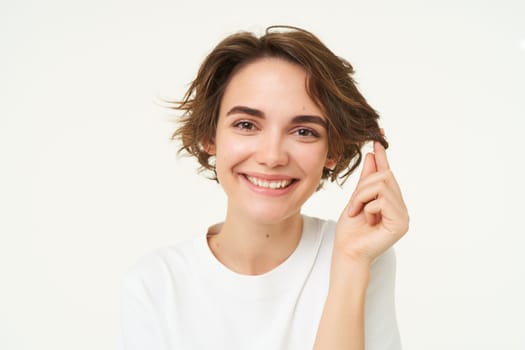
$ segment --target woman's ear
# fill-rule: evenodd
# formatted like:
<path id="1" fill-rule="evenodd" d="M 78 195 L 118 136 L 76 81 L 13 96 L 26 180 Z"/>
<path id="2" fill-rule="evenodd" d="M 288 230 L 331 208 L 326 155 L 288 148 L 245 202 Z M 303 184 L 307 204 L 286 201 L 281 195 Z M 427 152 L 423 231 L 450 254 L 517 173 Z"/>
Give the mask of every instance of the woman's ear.
<path id="1" fill-rule="evenodd" d="M 325 163 L 324 167 L 329 169 L 332 170 L 334 169 L 337 163 L 337 160 L 333 158 L 327 158 L 326 162 Z"/>
<path id="2" fill-rule="evenodd" d="M 201 149 L 208 154 L 212 156 L 215 155 L 216 151 L 216 148 L 214 144 L 210 142 L 208 142 L 204 144 L 201 144 Z"/>

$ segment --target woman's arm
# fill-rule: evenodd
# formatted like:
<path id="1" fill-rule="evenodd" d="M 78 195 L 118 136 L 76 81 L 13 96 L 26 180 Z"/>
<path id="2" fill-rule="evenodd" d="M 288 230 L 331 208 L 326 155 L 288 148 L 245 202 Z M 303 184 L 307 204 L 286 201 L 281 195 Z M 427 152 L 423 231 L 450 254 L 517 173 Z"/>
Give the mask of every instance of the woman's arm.
<path id="1" fill-rule="evenodd" d="M 363 350 L 365 346 L 365 302 L 370 279 L 370 271 L 374 261 L 408 231 L 408 214 L 398 185 L 389 167 L 385 150 L 379 143 L 374 142 L 374 154 L 367 154 L 359 182 L 348 204 L 337 223 L 330 277 L 330 284 L 327 298 L 319 326 L 314 348 L 316 350 Z"/>
<path id="2" fill-rule="evenodd" d="M 121 291 L 121 344 L 122 350 L 141 350 L 145 349 L 152 350 L 164 350 L 168 348 L 161 334 L 161 327 L 155 314 L 153 306 L 151 302 L 151 295 L 146 288 L 142 275 L 137 269 L 131 269 L 124 277 L 122 282 Z"/>
<path id="3" fill-rule="evenodd" d="M 332 276 L 328 294 L 318 330 L 314 347 L 315 350 L 323 350 L 327 349 L 364 350 L 364 316 L 365 298 L 369 277 L 369 268 L 356 266 L 348 270 L 348 278 L 335 282 Z"/>

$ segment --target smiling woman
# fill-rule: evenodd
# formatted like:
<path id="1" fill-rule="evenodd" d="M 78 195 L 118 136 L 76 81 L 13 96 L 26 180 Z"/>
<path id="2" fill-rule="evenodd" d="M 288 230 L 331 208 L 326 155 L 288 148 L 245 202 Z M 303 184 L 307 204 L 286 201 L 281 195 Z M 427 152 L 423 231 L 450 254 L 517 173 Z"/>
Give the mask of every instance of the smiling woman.
<path id="1" fill-rule="evenodd" d="M 328 149 L 326 122 L 321 110 L 310 98 L 305 90 L 306 72 L 301 67 L 278 58 L 263 58 L 243 67 L 232 77 L 225 90 L 220 107 L 214 141 L 205 145 L 209 154 L 214 155 L 217 177 L 228 197 L 228 206 L 226 223 L 243 221 L 258 222 L 262 224 L 276 224 L 290 220 L 298 222 L 301 205 L 308 199 L 318 186 L 324 168 L 333 168 L 335 161 L 327 157 Z M 225 233 L 217 237 L 226 237 Z M 250 239 L 245 234 L 243 239 Z"/>
<path id="2" fill-rule="evenodd" d="M 182 141 L 182 150 L 197 157 L 203 169 L 212 170 L 228 199 L 225 219 L 190 240 L 148 255 L 132 268 L 124 280 L 123 297 L 123 339 L 125 349 L 362 349 L 401 349 L 393 304 L 395 257 L 391 246 L 408 231 L 408 214 L 399 188 L 388 164 L 385 149 L 387 144 L 377 123 L 378 116 L 357 90 L 351 77 L 351 64 L 336 56 L 309 32 L 300 29 L 270 27 L 261 38 L 242 32 L 226 38 L 207 57 L 182 102 L 176 103 L 175 108 L 184 112 L 180 127 L 173 136 Z M 358 185 L 337 223 L 301 215 L 302 204 L 328 179 L 344 181 L 360 163 L 363 143 L 374 140 L 374 154 L 367 155 Z"/>

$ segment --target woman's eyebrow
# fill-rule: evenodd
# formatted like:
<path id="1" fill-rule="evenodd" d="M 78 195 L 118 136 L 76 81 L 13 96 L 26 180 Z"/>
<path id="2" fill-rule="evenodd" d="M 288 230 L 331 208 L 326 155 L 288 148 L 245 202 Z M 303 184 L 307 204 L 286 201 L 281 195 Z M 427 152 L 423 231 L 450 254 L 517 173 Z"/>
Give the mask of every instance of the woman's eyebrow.
<path id="1" fill-rule="evenodd" d="M 326 120 L 319 116 L 313 115 L 299 115 L 292 118 L 291 124 L 313 123 L 321 126 L 327 129 L 328 126 Z M 237 113 L 250 115 L 251 116 L 260 118 L 264 119 L 265 115 L 263 111 L 245 106 L 233 106 L 226 114 L 226 116 Z"/>
<path id="2" fill-rule="evenodd" d="M 307 115 L 301 115 L 294 117 L 292 120 L 292 124 L 312 123 L 317 124 L 327 129 L 328 127 L 326 120 L 320 117 L 321 116 Z"/>
<path id="3" fill-rule="evenodd" d="M 261 118 L 265 118 L 265 116 L 263 112 L 259 110 L 244 106 L 233 106 L 226 114 L 226 116 L 237 113 L 245 114 Z"/>

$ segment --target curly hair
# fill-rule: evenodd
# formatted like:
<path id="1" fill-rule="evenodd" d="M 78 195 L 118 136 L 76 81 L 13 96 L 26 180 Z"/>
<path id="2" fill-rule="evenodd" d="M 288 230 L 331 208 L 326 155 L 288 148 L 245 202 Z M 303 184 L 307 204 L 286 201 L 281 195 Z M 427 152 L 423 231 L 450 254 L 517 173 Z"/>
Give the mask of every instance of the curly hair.
<path id="1" fill-rule="evenodd" d="M 203 146 L 214 142 L 221 101 L 227 86 L 233 75 L 241 68 L 261 58 L 279 58 L 298 65 L 306 71 L 307 75 L 306 89 L 309 96 L 322 110 L 328 121 L 328 158 L 338 160 L 334 169 L 323 168 L 322 181 L 328 179 L 342 184 L 359 165 L 362 159 L 361 147 L 368 141 L 379 141 L 386 149 L 389 145 L 383 136 L 378 124 L 379 115 L 367 102 L 358 90 L 352 77 L 354 70 L 349 62 L 335 55 L 313 34 L 303 29 L 287 26 L 269 26 L 263 35 L 258 37 L 248 32 L 241 32 L 228 36 L 217 45 L 205 59 L 199 69 L 197 76 L 193 81 L 181 101 L 173 102 L 172 108 L 183 112 L 179 126 L 172 135 L 172 139 L 179 139 L 182 145 L 178 152 L 185 152 L 197 158 L 201 166 L 200 170 L 211 170 L 215 175 L 215 166 Z"/>

